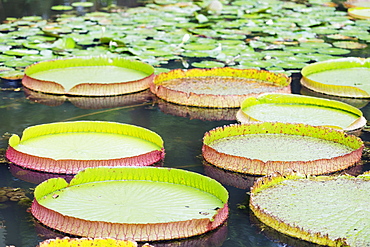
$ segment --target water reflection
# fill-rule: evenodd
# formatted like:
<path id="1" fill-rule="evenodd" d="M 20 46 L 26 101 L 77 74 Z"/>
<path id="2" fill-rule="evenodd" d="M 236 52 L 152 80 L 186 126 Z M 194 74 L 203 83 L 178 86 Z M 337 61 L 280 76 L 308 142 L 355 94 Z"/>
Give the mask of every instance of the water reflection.
<path id="1" fill-rule="evenodd" d="M 59 177 L 63 178 L 69 183 L 71 179 L 72 179 L 74 175 L 68 174 L 59 174 L 43 172 L 34 171 L 29 169 L 25 169 L 11 163 L 9 165 L 9 170 L 12 175 L 16 178 L 23 180 L 23 181 L 35 184 L 38 184 L 48 179 L 53 178 Z"/>
<path id="2" fill-rule="evenodd" d="M 238 108 L 205 108 L 188 106 L 171 103 L 155 97 L 155 101 L 158 105 L 159 109 L 166 114 L 169 114 L 175 116 L 183 117 L 191 119 L 198 119 L 206 121 L 218 121 L 225 120 L 236 121 L 236 115 Z"/>
<path id="3" fill-rule="evenodd" d="M 158 247 L 209 247 L 207 246 L 217 247 L 222 246 L 227 237 L 228 233 L 228 227 L 226 223 L 225 223 L 213 231 L 207 233 L 200 236 L 197 236 L 186 239 L 175 240 L 165 241 L 151 242 L 151 245 Z M 62 238 L 67 236 L 70 237 L 75 237 L 77 236 L 68 235 L 51 229 L 35 221 L 34 223 L 37 234 L 42 240 L 53 238 L 58 238 L 56 237 Z M 146 243 L 139 243 L 139 246 L 141 246 Z"/>
<path id="4" fill-rule="evenodd" d="M 232 186 L 236 188 L 241 189 L 248 191 L 250 190 L 254 183 L 260 176 L 255 176 L 238 173 L 225 170 L 214 166 L 206 161 L 203 161 L 204 170 L 206 175 L 218 181 L 224 185 Z"/>
<path id="5" fill-rule="evenodd" d="M 148 90 L 136 93 L 121 95 L 117 96 L 103 97 L 83 97 L 73 96 L 57 95 L 47 94 L 30 90 L 25 87 L 23 90 L 25 94 L 26 98 L 34 102 L 49 106 L 57 106 L 61 105 L 65 102 L 68 101 L 77 107 L 84 109 L 103 109 L 134 105 L 137 104 L 142 104 L 150 101 L 154 95 Z"/>

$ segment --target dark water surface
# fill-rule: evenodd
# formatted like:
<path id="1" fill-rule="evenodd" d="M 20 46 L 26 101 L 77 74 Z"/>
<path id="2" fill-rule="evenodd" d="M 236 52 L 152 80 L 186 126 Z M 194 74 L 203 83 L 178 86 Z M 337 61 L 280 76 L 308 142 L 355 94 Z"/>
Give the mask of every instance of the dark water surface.
<path id="1" fill-rule="evenodd" d="M 150 94 L 143 93 L 140 99 L 135 99 L 135 95 L 105 98 L 106 104 L 111 104 L 109 108 L 100 108 L 96 102 L 92 104 L 96 109 L 92 109 L 90 102 L 78 102 L 76 98 L 66 99 L 61 97 L 47 98 L 39 98 L 39 95 L 26 95 L 24 91 L 2 90 L 0 94 L 0 149 L 6 149 L 8 135 L 14 133 L 21 135 L 24 129 L 33 125 L 60 121 L 87 120 L 111 121 L 142 126 L 158 133 L 164 140 L 166 152 L 164 166 L 184 169 L 208 175 L 223 183 L 230 194 L 229 203 L 230 215 L 226 224 L 217 231 L 198 237 L 173 243 L 164 241 L 153 245 L 158 246 L 202 246 L 206 247 L 223 246 L 227 247 L 252 246 L 274 247 L 279 246 L 317 246 L 312 244 L 301 241 L 296 242 L 292 239 L 279 234 L 266 228 L 262 231 L 258 223 L 252 216 L 247 206 L 244 210 L 240 205 L 248 205 L 248 192 L 254 178 L 226 172 L 203 164 L 200 157 L 201 153 L 202 139 L 205 132 L 215 127 L 236 122 L 226 116 L 234 116 L 234 110 L 220 112 L 202 113 L 203 117 L 208 113 L 209 119 L 198 119 L 199 114 L 192 112 L 191 108 L 179 107 L 170 104 L 154 103 Z M 0 247 L 11 245 L 19 247 L 34 247 L 45 238 L 53 236 L 51 231 L 36 225 L 26 207 L 11 202 L 10 206 L 0 210 Z M 66 1 L 20 0 L 2 0 L 0 4 L 0 18 L 3 19 L 8 16 L 17 17 L 29 15 L 40 15 L 47 18 L 51 15 L 50 6 L 57 4 L 62 4 Z M 16 170 L 5 163 L 0 164 L 0 187 L 20 187 L 28 190 L 34 188 L 41 180 L 45 178 L 45 174 L 32 174 L 28 171 Z M 370 106 L 364 106 L 362 110 L 366 118 L 370 118 Z M 124 4 L 135 7 L 136 1 L 115 1 L 119 4 Z M 298 79 L 293 82 L 294 91 L 299 92 Z M 368 133 L 362 133 L 363 140 L 368 140 Z M 226 117 L 215 119 L 216 115 Z M 367 165 L 362 170 L 370 170 Z M 283 243 L 276 242 L 279 238 Z M 103 6 L 105 1 L 100 1 Z"/>

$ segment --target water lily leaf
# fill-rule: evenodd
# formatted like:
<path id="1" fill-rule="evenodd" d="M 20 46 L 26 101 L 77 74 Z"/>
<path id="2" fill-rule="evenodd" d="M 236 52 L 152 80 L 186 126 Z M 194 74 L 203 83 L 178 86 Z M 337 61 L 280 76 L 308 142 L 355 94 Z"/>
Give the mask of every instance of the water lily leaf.
<path id="1" fill-rule="evenodd" d="M 325 174 L 345 169 L 353 165 L 361 159 L 363 144 L 361 139 L 353 135 L 348 135 L 341 131 L 325 127 L 300 124 L 295 124 L 275 122 L 262 122 L 218 127 L 206 133 L 203 138 L 202 154 L 206 161 L 220 168 L 237 172 L 258 175 L 264 175 L 276 172 L 283 174 L 289 173 L 293 170 L 303 174 Z"/>
<path id="2" fill-rule="evenodd" d="M 188 51 L 190 52 L 185 52 L 181 53 L 182 56 L 187 57 L 209 57 L 210 55 L 211 54 L 207 52 L 197 51 Z"/>
<path id="3" fill-rule="evenodd" d="M 36 91 L 57 94 L 101 96 L 125 94 L 144 90 L 148 88 L 153 76 L 154 68 L 151 66 L 142 62 L 125 59 L 117 57 L 97 56 L 99 57 L 78 57 L 74 58 L 58 59 L 40 62 L 26 68 L 25 72 L 26 76 L 23 79 L 22 84 L 26 87 Z"/>
<path id="4" fill-rule="evenodd" d="M 73 9 L 73 8 L 72 6 L 62 5 L 54 5 L 56 6 L 52 6 L 51 9 L 57 11 L 68 11 Z"/>
<path id="5" fill-rule="evenodd" d="M 24 68 L 32 64 L 33 62 L 28 61 L 20 59 L 14 59 L 10 60 L 4 61 L 4 65 L 9 67 L 20 68 Z"/>
<path id="6" fill-rule="evenodd" d="M 361 111 L 350 105 L 337 101 L 313 97 L 291 94 L 264 94 L 257 97 L 249 97 L 242 102 L 240 110 L 237 115 L 237 120 L 242 123 L 246 123 L 256 121 L 283 122 L 298 123 L 303 123 L 318 126 L 330 126 L 339 129 L 350 131 L 358 130 L 364 127 L 366 121 Z"/>
<path id="7" fill-rule="evenodd" d="M 53 173 L 75 174 L 79 171 L 87 167 L 106 166 L 142 166 L 151 165 L 161 160 L 164 156 L 163 142 L 160 136 L 149 130 L 137 126 L 108 122 L 81 121 L 77 122 L 54 123 L 32 126 L 26 129 L 23 133 L 22 139 L 17 135 L 13 135 L 9 141 L 9 147 L 7 151 L 7 157 L 16 164 L 24 168 Z M 103 147 L 103 142 L 107 144 L 106 148 Z M 99 143 L 102 145 L 97 146 L 93 143 Z"/>
<path id="8" fill-rule="evenodd" d="M 367 45 L 362 43 L 351 41 L 336 41 L 338 42 L 333 42 L 333 45 L 336 47 L 348 49 L 362 49 L 367 47 Z"/>
<path id="9" fill-rule="evenodd" d="M 183 45 L 183 48 L 187 50 L 211 50 L 216 48 L 218 46 L 215 44 L 203 44 L 193 43 L 189 43 L 191 44 L 187 44 Z"/>
<path id="10" fill-rule="evenodd" d="M 338 55 L 342 55 L 349 54 L 351 51 L 347 49 L 337 48 L 321 48 L 317 50 L 318 53 L 323 54 Z"/>
<path id="11" fill-rule="evenodd" d="M 308 47 L 316 49 L 319 48 L 325 48 L 332 47 L 332 45 L 328 43 L 322 42 L 304 42 L 300 43 L 300 46 L 303 47 Z"/>
<path id="12" fill-rule="evenodd" d="M 71 5 L 71 6 L 76 7 L 90 7 L 94 6 L 94 3 L 90 2 L 73 2 Z"/>
<path id="13" fill-rule="evenodd" d="M 192 69 L 184 71 L 179 69 L 157 75 L 150 87 L 152 92 L 162 99 L 176 104 L 205 107 L 230 108 L 239 107 L 242 100 L 247 96 L 259 94 L 265 92 L 290 92 L 290 83 L 291 79 L 282 74 L 275 74 L 267 71 L 250 69 L 243 70 L 226 67 L 222 68 L 204 69 Z"/>
<path id="14" fill-rule="evenodd" d="M 317 50 L 313 48 L 315 47 L 302 47 L 304 46 L 298 47 L 294 47 L 295 46 L 291 47 L 285 47 L 284 49 L 285 51 L 292 52 L 296 54 L 307 53 L 311 53 L 316 51 Z M 326 47 L 325 49 L 327 49 Z"/>
<path id="15" fill-rule="evenodd" d="M 104 246 L 108 247 L 112 246 L 123 247 L 137 247 L 137 243 L 132 241 L 126 240 L 119 240 L 111 238 L 98 239 L 98 238 L 94 239 L 90 238 L 75 238 L 63 237 L 65 238 L 49 239 L 44 241 L 40 243 L 37 247 L 54 247 L 58 246 L 60 247 L 64 246 L 75 247 L 79 246 L 81 247 L 85 247 L 92 246 L 90 247 L 99 246 Z"/>
<path id="16" fill-rule="evenodd" d="M 51 43 L 39 42 L 23 42 L 23 44 L 22 44 L 25 48 L 37 50 L 50 49 L 52 49 L 54 46 L 55 45 Z"/>
<path id="17" fill-rule="evenodd" d="M 154 167 L 122 167 L 118 168 L 106 167 L 98 168 L 88 168 L 77 174 L 68 184 L 63 178 L 55 178 L 47 180 L 36 187 L 35 192 L 35 199 L 31 208 L 31 213 L 43 224 L 63 232 L 79 236 L 97 238 L 112 237 L 116 239 L 131 239 L 137 241 L 153 241 L 183 238 L 201 234 L 214 229 L 221 225 L 228 218 L 228 191 L 214 179 L 195 173 L 183 170 Z M 56 216 L 61 220 L 50 220 Z"/>
<path id="18" fill-rule="evenodd" d="M 7 80 L 20 80 L 22 79 L 24 75 L 23 71 L 17 70 L 16 70 L 13 68 L 8 67 L 8 70 L 5 70 L 1 69 L 0 76 L 0 78 Z"/>
<path id="19" fill-rule="evenodd" d="M 349 8 L 348 10 L 348 14 L 353 17 L 355 18 L 362 19 L 370 19 L 370 7 L 355 7 L 353 8 Z"/>
<path id="20" fill-rule="evenodd" d="M 191 64 L 194 67 L 203 68 L 207 68 L 224 67 L 225 65 L 225 64 L 220 62 L 212 61 L 202 61 L 200 62 L 195 62 Z"/>
<path id="21" fill-rule="evenodd" d="M 245 67 L 252 67 L 250 68 L 255 67 L 266 68 L 271 66 L 275 64 L 271 61 L 267 60 L 262 60 L 250 61 L 244 60 L 246 61 L 240 61 L 240 65 L 244 66 Z"/>
<path id="22" fill-rule="evenodd" d="M 363 98 L 369 98 L 370 92 L 370 86 L 365 78 L 369 76 L 370 71 L 368 59 L 349 57 L 347 58 L 342 58 L 313 63 L 308 65 L 302 69 L 302 76 L 301 83 L 306 87 L 314 91 L 315 91 L 331 95 L 335 95 L 344 97 Z"/>
<path id="23" fill-rule="evenodd" d="M 35 55 L 39 53 L 39 51 L 38 50 L 24 49 L 9 49 L 11 50 L 4 51 L 3 54 L 10 56 L 20 56 L 31 55 Z"/>
<path id="24" fill-rule="evenodd" d="M 285 234 L 321 245 L 330 246 L 366 246 L 370 244 L 369 234 L 368 236 L 366 229 L 370 227 L 367 213 L 363 213 L 370 201 L 369 195 L 367 192 L 370 187 L 369 172 L 358 177 L 344 176 L 330 176 L 306 177 L 295 174 L 283 177 L 276 174 L 258 180 L 251 189 L 250 206 L 254 214 L 265 224 Z M 352 210 L 350 215 L 344 212 L 354 207 L 358 210 Z M 304 217 L 300 212 L 305 211 Z M 335 218 L 335 224 L 332 223 Z"/>

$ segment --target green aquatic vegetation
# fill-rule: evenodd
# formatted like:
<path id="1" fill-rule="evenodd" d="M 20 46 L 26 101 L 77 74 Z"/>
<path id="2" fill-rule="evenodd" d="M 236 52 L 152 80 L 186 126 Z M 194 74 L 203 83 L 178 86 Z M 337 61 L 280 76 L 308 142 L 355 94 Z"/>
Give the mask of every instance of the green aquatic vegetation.
<path id="1" fill-rule="evenodd" d="M 0 45 L 4 45 L 4 50 L 26 49 L 37 50 L 52 50 L 55 56 L 78 56 L 91 54 L 85 51 L 87 47 L 104 47 L 109 49 L 109 53 L 125 56 L 133 56 L 137 59 L 148 62 L 156 66 L 164 66 L 169 61 L 181 58 L 214 58 L 226 66 L 246 66 L 240 63 L 241 59 L 232 59 L 238 56 L 247 58 L 252 56 L 244 55 L 245 51 L 259 53 L 262 49 L 270 57 L 283 56 L 282 52 L 269 55 L 270 50 L 283 50 L 292 56 L 299 57 L 303 54 L 309 54 L 314 58 L 310 61 L 301 61 L 305 64 L 323 59 L 323 54 L 344 55 L 349 53 L 348 49 L 328 49 L 331 43 L 305 42 L 317 38 L 324 39 L 333 35 L 343 34 L 349 37 L 356 37 L 366 43 L 370 40 L 367 30 L 370 24 L 365 20 L 350 20 L 344 11 L 338 11 L 333 7 L 325 6 L 319 1 L 309 1 L 299 4 L 294 2 L 266 1 L 257 3 L 253 1 L 235 1 L 227 4 L 223 3 L 222 10 L 214 12 L 206 11 L 207 3 L 191 2 L 184 4 L 175 3 L 163 4 L 156 1 L 141 7 L 127 9 L 124 13 L 112 13 L 99 11 L 88 13 L 84 17 L 71 14 L 63 14 L 58 17 L 55 22 L 44 20 L 40 17 L 8 18 L 6 23 L 0 25 Z M 60 8 L 72 8 L 78 6 L 92 5 L 90 2 L 77 2 L 70 6 L 61 6 Z M 189 34 L 190 38 L 187 42 L 182 43 L 183 34 Z M 222 45 L 222 52 L 209 52 L 217 48 L 218 44 Z M 256 55 L 253 59 L 263 62 L 263 57 Z M 284 66 L 288 70 L 292 69 L 290 64 Z M 162 18 L 158 19 L 159 14 Z"/>

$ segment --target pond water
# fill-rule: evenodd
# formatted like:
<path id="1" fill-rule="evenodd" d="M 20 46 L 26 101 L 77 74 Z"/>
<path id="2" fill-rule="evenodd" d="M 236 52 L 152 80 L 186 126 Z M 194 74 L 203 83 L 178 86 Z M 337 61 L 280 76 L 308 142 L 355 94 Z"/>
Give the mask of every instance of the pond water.
<path id="1" fill-rule="evenodd" d="M 229 203 L 230 215 L 225 225 L 216 231 L 202 236 L 180 241 L 155 243 L 154 246 L 202 246 L 207 247 L 222 246 L 226 247 L 251 246 L 275 247 L 280 246 L 316 246 L 309 243 L 295 240 L 277 233 L 266 227 L 260 228 L 259 224 L 248 209 L 248 190 L 255 178 L 227 172 L 202 163 L 201 155 L 202 140 L 204 133 L 215 127 L 235 123 L 235 110 L 222 111 L 188 108 L 154 101 L 150 92 L 102 99 L 96 98 L 94 102 L 81 101 L 77 98 L 53 97 L 46 98 L 19 88 L 13 89 L 5 88 L 7 84 L 3 80 L 0 94 L 0 149 L 4 152 L 8 145 L 7 141 L 10 134 L 14 133 L 20 135 L 25 128 L 34 125 L 62 121 L 88 120 L 111 121 L 142 126 L 158 133 L 164 140 L 166 152 L 164 166 L 184 169 L 207 175 L 220 181 L 230 193 Z M 56 234 L 47 229 L 35 224 L 26 206 L 11 202 L 6 208 L 0 208 L 0 246 L 34 247 L 41 241 Z M 9 0 L 2 1 L 1 18 L 8 16 L 39 15 L 48 18 L 50 14 L 50 6 L 57 4 L 62 4 L 66 1 Z M 32 174 L 28 171 L 18 170 L 5 162 L 0 164 L 0 187 L 7 187 L 22 188 L 29 191 L 45 178 L 45 174 Z M 292 84 L 293 92 L 300 93 L 299 76 L 295 76 Z M 366 106 L 367 101 L 360 101 L 364 106 L 362 110 L 366 118 L 370 119 L 370 106 Z M 116 1 L 117 4 L 135 5 L 137 1 Z M 362 171 L 370 170 L 369 164 L 358 168 Z M 365 131 L 361 136 L 364 140 L 368 140 L 369 136 Z M 27 195 L 32 199 L 32 193 Z"/>

